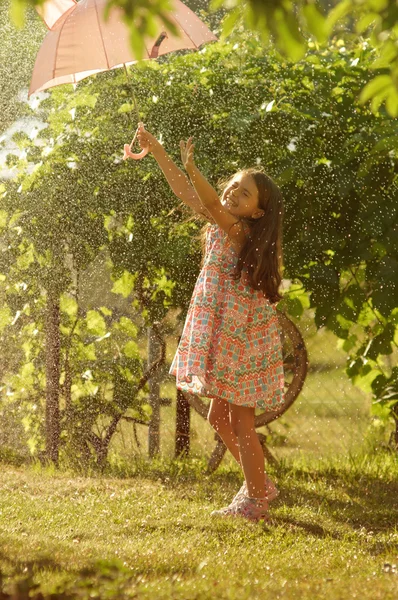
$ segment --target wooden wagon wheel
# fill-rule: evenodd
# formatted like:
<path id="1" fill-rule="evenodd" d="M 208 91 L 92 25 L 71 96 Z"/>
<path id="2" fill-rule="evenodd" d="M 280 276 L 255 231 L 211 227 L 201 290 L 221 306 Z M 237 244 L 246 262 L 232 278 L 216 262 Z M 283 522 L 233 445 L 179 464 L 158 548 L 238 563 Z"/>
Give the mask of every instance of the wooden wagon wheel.
<path id="1" fill-rule="evenodd" d="M 285 384 L 285 402 L 282 408 L 277 411 L 259 413 L 255 418 L 255 426 L 258 428 L 268 424 L 280 417 L 290 408 L 298 396 L 303 386 L 307 374 L 308 364 L 308 358 L 305 344 L 300 332 L 291 320 L 282 312 L 278 310 L 279 330 L 281 338 Z M 226 447 L 217 433 L 215 437 L 217 443 L 208 462 L 208 471 L 212 473 L 219 465 L 226 452 Z M 203 418 L 207 418 L 209 407 L 199 396 L 187 393 L 184 393 L 184 397 L 189 403 Z M 265 435 L 258 434 L 263 447 L 265 457 L 270 461 L 275 460 L 265 445 Z"/>

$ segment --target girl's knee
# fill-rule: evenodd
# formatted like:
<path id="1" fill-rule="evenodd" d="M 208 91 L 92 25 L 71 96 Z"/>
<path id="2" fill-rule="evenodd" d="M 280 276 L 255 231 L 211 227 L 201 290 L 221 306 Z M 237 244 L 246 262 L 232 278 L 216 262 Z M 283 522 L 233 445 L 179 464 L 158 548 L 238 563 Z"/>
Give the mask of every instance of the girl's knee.
<path id="1" fill-rule="evenodd" d="M 235 429 L 235 431 L 237 438 L 241 440 L 245 440 L 248 436 L 250 436 L 255 429 L 253 424 L 238 423 Z"/>
<path id="2" fill-rule="evenodd" d="M 232 411 L 231 418 L 231 424 L 234 431 L 237 437 L 244 437 L 251 433 L 255 430 L 254 409 L 243 407 L 234 407 Z"/>

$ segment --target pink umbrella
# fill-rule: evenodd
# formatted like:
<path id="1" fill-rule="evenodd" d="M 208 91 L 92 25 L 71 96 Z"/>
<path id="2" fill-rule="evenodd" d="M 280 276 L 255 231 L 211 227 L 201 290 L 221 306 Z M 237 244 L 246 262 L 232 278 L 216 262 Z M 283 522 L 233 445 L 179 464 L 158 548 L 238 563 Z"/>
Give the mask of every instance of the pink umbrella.
<path id="1" fill-rule="evenodd" d="M 55 16 L 46 17 L 52 28 L 47 34 L 37 55 L 29 91 L 29 95 L 65 83 L 76 83 L 93 74 L 137 62 L 129 43 L 129 30 L 122 19 L 122 11 L 116 7 L 112 8 L 106 22 L 103 15 L 107 0 L 82 0 L 77 3 L 70 0 L 48 0 L 45 4 L 47 15 L 51 15 L 51 8 Z M 178 37 L 165 32 L 162 26 L 155 38 L 145 40 L 146 59 L 153 58 L 172 51 L 191 48 L 196 49 L 206 42 L 218 39 L 193 12 L 179 0 L 173 0 L 174 9 L 169 18 L 174 23 L 179 33 Z M 62 13 L 62 6 L 66 7 L 66 12 Z"/>
<path id="2" fill-rule="evenodd" d="M 107 0 L 82 0 L 77 3 L 73 0 L 47 0 L 42 6 L 41 15 L 50 29 L 41 46 L 36 59 L 29 91 L 29 95 L 61 84 L 74 83 L 94 74 L 137 62 L 130 45 L 128 28 L 123 21 L 122 10 L 113 6 L 106 21 L 103 15 Z M 196 49 L 205 43 L 218 39 L 192 11 L 179 0 L 172 0 L 173 10 L 169 17 L 180 35 L 176 36 L 164 31 L 163 25 L 159 22 L 159 32 L 155 37 L 145 39 L 146 59 L 154 58 L 172 51 L 183 49 Z M 131 153 L 131 148 L 135 140 L 135 136 L 132 143 L 125 146 L 125 157 L 142 158 L 146 152 L 135 155 Z"/>

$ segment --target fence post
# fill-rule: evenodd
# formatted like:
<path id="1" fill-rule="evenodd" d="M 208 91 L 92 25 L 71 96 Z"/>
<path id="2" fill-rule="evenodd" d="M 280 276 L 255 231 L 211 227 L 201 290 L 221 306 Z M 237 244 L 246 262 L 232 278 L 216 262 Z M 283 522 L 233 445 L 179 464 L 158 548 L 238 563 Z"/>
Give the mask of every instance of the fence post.
<path id="1" fill-rule="evenodd" d="M 187 456 L 189 454 L 190 446 L 190 406 L 184 396 L 183 392 L 177 389 L 176 418 L 175 457 L 183 455 Z"/>
<path id="2" fill-rule="evenodd" d="M 181 390 L 177 389 L 176 408 L 176 424 L 175 447 L 175 456 L 178 457 L 182 455 L 188 456 L 190 449 L 190 406 L 183 393 Z M 178 339 L 179 343 L 181 338 Z"/>
<path id="3" fill-rule="evenodd" d="M 152 412 L 148 429 L 148 452 L 150 459 L 160 452 L 160 386 L 159 382 L 160 378 L 159 368 L 149 380 L 149 405 L 151 406 Z M 160 351 L 160 347 L 157 339 L 153 332 L 151 327 L 148 327 L 148 365 L 153 364 L 159 356 Z"/>

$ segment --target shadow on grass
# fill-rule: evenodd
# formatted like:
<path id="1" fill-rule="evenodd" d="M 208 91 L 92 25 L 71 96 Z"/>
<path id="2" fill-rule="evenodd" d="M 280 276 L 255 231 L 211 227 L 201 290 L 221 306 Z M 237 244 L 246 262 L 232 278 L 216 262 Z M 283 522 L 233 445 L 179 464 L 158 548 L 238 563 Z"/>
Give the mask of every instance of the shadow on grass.
<path id="1" fill-rule="evenodd" d="M 0 561 L 7 563 L 12 573 L 5 578 L 0 571 L 0 600 L 43 600 L 47 599 L 56 600 L 68 600 L 80 597 L 111 598 L 134 598 L 141 583 L 153 577 L 162 577 L 178 575 L 191 575 L 196 573 L 196 566 L 191 567 L 186 564 L 161 563 L 155 562 L 152 566 L 143 560 L 135 562 L 133 566 L 128 566 L 119 559 L 101 560 L 94 561 L 85 568 L 68 572 L 56 562 L 49 558 L 27 561 L 20 560 L 12 561 L 0 552 Z M 62 573 L 64 577 L 52 588 L 49 584 L 44 592 L 41 586 L 36 581 L 36 574 L 46 572 Z"/>
<path id="2" fill-rule="evenodd" d="M 316 524 L 307 522 L 296 518 L 282 517 L 278 516 L 272 523 L 278 525 L 284 524 L 292 528 L 300 530 L 306 534 L 319 539 L 326 539 L 330 538 L 336 540 L 347 540 L 347 532 L 341 532 Z M 371 556 L 379 556 L 389 552 L 393 553 L 398 551 L 398 543 L 391 541 L 386 541 L 370 540 L 369 536 L 378 533 L 371 528 L 362 523 L 360 527 L 360 531 L 365 542 L 362 547 L 366 548 L 366 552 Z M 353 530 L 352 540 L 358 543 L 358 531 Z M 390 531 L 392 526 L 391 522 Z"/>
<path id="3" fill-rule="evenodd" d="M 316 484 L 322 483 L 324 487 L 329 489 L 318 491 L 310 490 L 304 486 L 299 487 L 295 484 L 287 488 L 283 498 L 284 503 L 289 506 L 297 504 L 297 496 L 307 504 L 315 503 L 317 505 L 327 503 L 337 515 L 341 512 L 342 520 L 356 522 L 359 517 L 374 528 L 382 530 L 394 524 L 398 509 L 398 481 L 392 481 L 388 482 L 366 474 L 361 475 L 359 479 L 348 481 L 344 478 L 338 477 L 336 473 L 331 473 L 316 477 Z M 335 498 L 343 493 L 347 499 Z M 330 490 L 336 492 L 332 497 Z"/>
<path id="4" fill-rule="evenodd" d="M 300 529 L 307 534 L 320 539 L 329 538 L 339 540 L 343 538 L 343 534 L 339 532 L 333 531 L 322 526 L 312 523 L 307 522 L 299 519 L 286 517 L 282 517 L 278 516 L 273 522 L 275 525 L 279 525 L 284 524 L 296 529 Z"/>
<path id="5" fill-rule="evenodd" d="M 10 557 L 0 551 L 0 565 L 5 565 L 11 569 L 14 575 L 22 575 L 28 573 L 33 573 L 34 571 L 45 570 L 50 570 L 56 572 L 60 572 L 64 571 L 64 566 L 62 566 L 52 558 L 47 556 L 33 560 L 16 559 L 10 559 Z"/>

